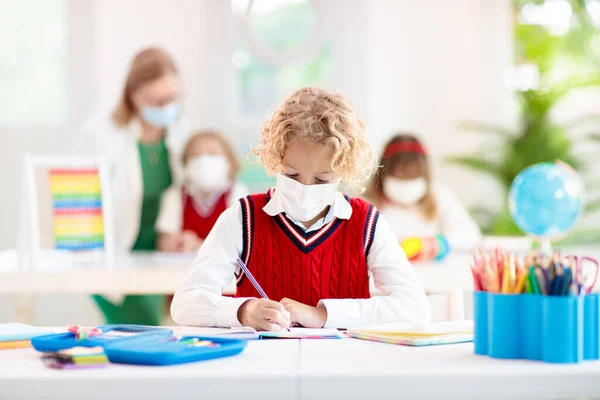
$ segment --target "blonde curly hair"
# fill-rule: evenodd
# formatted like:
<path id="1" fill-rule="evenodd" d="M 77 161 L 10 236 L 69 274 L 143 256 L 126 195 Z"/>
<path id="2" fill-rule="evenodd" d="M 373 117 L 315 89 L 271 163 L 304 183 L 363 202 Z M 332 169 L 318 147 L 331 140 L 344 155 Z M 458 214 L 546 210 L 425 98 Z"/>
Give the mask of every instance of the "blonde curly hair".
<path id="1" fill-rule="evenodd" d="M 258 148 L 253 151 L 271 176 L 280 171 L 282 159 L 287 148 L 296 138 L 306 138 L 317 144 L 330 145 L 334 153 L 331 162 L 332 169 L 348 187 L 360 193 L 365 190 L 365 183 L 374 169 L 372 150 L 368 142 L 364 123 L 357 117 L 349 100 L 337 93 L 329 93 L 322 89 L 309 87 L 297 90 L 288 97 L 283 102 L 270 118 L 261 127 L 262 136 Z"/>

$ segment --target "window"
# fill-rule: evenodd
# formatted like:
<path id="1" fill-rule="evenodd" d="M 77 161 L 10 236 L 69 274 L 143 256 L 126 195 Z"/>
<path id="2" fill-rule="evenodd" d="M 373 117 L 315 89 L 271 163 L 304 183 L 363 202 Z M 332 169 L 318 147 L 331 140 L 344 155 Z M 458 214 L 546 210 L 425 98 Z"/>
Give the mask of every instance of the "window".
<path id="1" fill-rule="evenodd" d="M 9 126 L 41 125 L 60 126 L 65 122 L 67 115 L 67 33 L 68 29 L 67 18 L 67 0 L 48 0 L 44 1 L 28 0 L 2 0 L 0 7 L 0 125 Z"/>
<path id="2" fill-rule="evenodd" d="M 232 0 L 231 11 L 238 27 L 234 41 L 232 61 L 235 72 L 235 85 L 236 97 L 241 113 L 263 115 L 276 101 L 297 88 L 310 85 L 325 86 L 332 80 L 333 70 L 332 44 L 323 36 L 323 15 L 319 6 L 320 2 L 304 0 Z"/>

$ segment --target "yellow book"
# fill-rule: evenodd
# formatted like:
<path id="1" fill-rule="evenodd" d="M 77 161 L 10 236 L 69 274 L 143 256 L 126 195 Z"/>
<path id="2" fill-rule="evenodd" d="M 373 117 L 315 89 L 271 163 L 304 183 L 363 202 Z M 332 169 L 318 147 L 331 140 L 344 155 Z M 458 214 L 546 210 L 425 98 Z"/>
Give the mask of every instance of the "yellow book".
<path id="1" fill-rule="evenodd" d="M 393 323 L 361 328 L 347 329 L 347 335 L 354 338 L 382 342 L 391 344 L 395 344 L 415 346 L 426 346 L 430 345 L 469 342 L 473 340 L 473 321 L 467 320 L 458 320 L 433 323 L 419 326 L 401 323 Z"/>

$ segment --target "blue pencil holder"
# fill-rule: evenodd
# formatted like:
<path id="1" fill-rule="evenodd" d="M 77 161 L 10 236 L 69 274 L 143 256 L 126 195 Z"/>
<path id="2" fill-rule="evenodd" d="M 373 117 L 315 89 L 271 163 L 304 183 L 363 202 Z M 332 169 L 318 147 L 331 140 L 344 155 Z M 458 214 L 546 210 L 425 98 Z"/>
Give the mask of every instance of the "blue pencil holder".
<path id="1" fill-rule="evenodd" d="M 596 294 L 592 294 L 584 297 L 584 314 L 585 318 L 584 331 L 584 355 L 583 353 L 584 360 L 598 360 L 600 357 L 600 320 L 599 316 L 600 310 L 600 295 Z"/>
<path id="2" fill-rule="evenodd" d="M 474 292 L 474 337 L 475 353 L 496 358 L 511 359 L 527 359 L 555 363 L 575 363 L 585 360 L 598 360 L 600 356 L 600 321 L 599 316 L 600 298 L 597 294 L 585 296 L 564 296 L 516 295 L 481 292 Z"/>

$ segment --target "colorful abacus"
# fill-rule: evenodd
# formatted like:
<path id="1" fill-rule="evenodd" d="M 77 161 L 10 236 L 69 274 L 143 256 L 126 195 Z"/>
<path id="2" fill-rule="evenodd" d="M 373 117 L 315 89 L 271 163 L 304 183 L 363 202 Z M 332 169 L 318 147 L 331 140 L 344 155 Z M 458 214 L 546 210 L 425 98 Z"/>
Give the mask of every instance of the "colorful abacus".
<path id="1" fill-rule="evenodd" d="M 56 249 L 81 251 L 88 250 L 104 249 L 104 225 L 102 209 L 101 187 L 98 169 L 50 169 L 50 188 L 53 204 L 53 227 Z"/>

